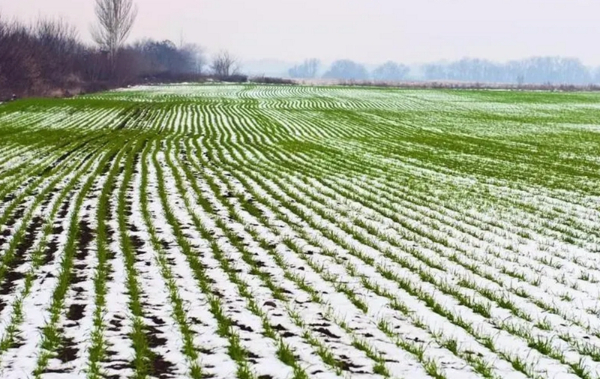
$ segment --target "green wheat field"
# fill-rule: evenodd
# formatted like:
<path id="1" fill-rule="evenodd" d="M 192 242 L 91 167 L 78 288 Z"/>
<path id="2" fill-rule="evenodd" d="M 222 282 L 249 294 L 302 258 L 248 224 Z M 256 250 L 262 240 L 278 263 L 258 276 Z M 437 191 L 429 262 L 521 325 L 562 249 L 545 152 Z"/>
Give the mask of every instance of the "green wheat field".
<path id="1" fill-rule="evenodd" d="M 190 84 L 138 87 L 67 99 L 27 99 L 0 105 L 0 378 L 217 378 L 292 379 L 315 378 L 560 379 L 600 377 L 600 94 L 496 91 L 446 91 L 335 87 Z"/>

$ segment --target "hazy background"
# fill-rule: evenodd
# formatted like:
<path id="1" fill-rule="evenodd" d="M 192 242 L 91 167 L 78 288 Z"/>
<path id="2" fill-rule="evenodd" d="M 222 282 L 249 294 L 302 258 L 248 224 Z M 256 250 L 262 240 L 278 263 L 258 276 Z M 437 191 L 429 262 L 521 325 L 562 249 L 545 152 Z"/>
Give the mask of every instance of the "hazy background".
<path id="1" fill-rule="evenodd" d="M 292 63 L 311 57 L 320 58 L 325 64 L 340 58 L 347 58 L 368 64 L 390 60 L 411 64 L 441 60 L 456 60 L 466 56 L 502 61 L 532 56 L 556 55 L 580 58 L 585 65 L 600 66 L 600 1 L 593 0 L 318 0 L 138 0 L 139 14 L 130 41 L 144 37 L 199 43 L 210 53 L 222 49 L 227 49 L 251 65 L 260 60 L 272 65 Z M 6 16 L 28 21 L 40 15 L 63 17 L 78 27 L 82 38 L 89 40 L 89 25 L 94 21 L 93 0 L 0 0 L 0 11 Z"/>

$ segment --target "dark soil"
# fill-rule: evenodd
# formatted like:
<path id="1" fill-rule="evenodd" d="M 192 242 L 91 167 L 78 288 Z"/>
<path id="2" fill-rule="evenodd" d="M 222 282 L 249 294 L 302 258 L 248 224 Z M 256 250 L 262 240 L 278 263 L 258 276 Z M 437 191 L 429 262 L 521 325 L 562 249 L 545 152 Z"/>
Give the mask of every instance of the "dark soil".
<path id="1" fill-rule="evenodd" d="M 145 253 L 142 249 L 144 246 L 145 245 L 141 238 L 135 235 L 131 235 L 133 236 L 130 236 L 130 240 L 132 244 L 132 245 L 138 254 L 143 254 Z"/>
<path id="2" fill-rule="evenodd" d="M 344 371 L 349 371 L 352 369 L 360 368 L 363 366 L 357 365 L 351 362 L 350 358 L 345 355 L 341 355 L 340 358 L 344 360 L 340 360 L 337 362 L 339 367 Z"/>
<path id="3" fill-rule="evenodd" d="M 87 266 L 84 262 L 87 257 L 89 253 L 89 246 L 94 239 L 94 231 L 89 227 L 89 223 L 85 220 L 81 220 L 79 224 L 79 237 L 77 253 L 76 252 L 75 257 L 80 263 L 74 265 L 75 270 L 73 272 L 71 276 L 70 283 L 79 283 L 85 280 L 85 278 L 83 274 Z"/>
<path id="4" fill-rule="evenodd" d="M 110 243 L 114 242 L 114 238 L 115 232 L 111 227 L 107 225 L 106 228 L 107 242 Z M 113 258 L 108 258 L 111 259 Z"/>
<path id="5" fill-rule="evenodd" d="M 81 260 L 85 260 L 88 254 L 88 248 L 94 238 L 94 230 L 90 229 L 88 221 L 82 220 L 79 224 L 79 236 L 78 251 L 76 255 L 76 259 Z"/>
<path id="6" fill-rule="evenodd" d="M 56 166 L 62 162 L 72 154 L 73 152 L 81 147 L 85 146 L 85 143 L 84 145 L 65 153 L 56 160 L 53 164 L 53 166 Z"/>
<path id="7" fill-rule="evenodd" d="M 58 250 L 58 241 L 54 240 L 53 241 L 49 243 L 45 251 L 44 252 L 44 257 L 43 264 L 46 265 L 53 261 L 55 255 Z"/>
<path id="8" fill-rule="evenodd" d="M 65 202 L 64 202 L 58 214 L 58 218 L 63 219 L 67 216 L 70 203 L 67 201 Z"/>
<path id="9" fill-rule="evenodd" d="M 109 323 L 109 325 L 112 325 L 107 329 L 110 331 L 118 332 L 119 331 L 122 329 L 122 321 L 119 319 L 115 317 Z"/>
<path id="10" fill-rule="evenodd" d="M 233 320 L 232 325 L 236 326 L 242 330 L 248 332 L 254 332 L 254 331 L 251 327 L 238 323 L 240 322 L 234 321 Z"/>
<path id="11" fill-rule="evenodd" d="M 109 171 L 112 165 L 112 163 L 115 157 L 116 157 L 116 153 L 113 153 L 109 158 L 107 162 L 103 168 L 100 174 L 100 176 L 102 176 L 106 175 Z"/>
<path id="12" fill-rule="evenodd" d="M 176 377 L 173 373 L 174 369 L 174 364 L 168 361 L 161 355 L 153 351 L 152 350 L 150 365 L 151 375 L 159 379 L 167 379 Z M 146 325 L 144 334 L 150 348 L 155 348 L 159 346 L 164 346 L 166 339 L 159 337 L 162 333 L 155 327 Z"/>
<path id="13" fill-rule="evenodd" d="M 318 328 L 314 330 L 327 336 L 332 338 L 339 339 L 340 337 L 334 334 L 330 331 L 328 329 L 322 328 Z"/>
<path id="14" fill-rule="evenodd" d="M 82 319 L 84 315 L 84 313 L 86 306 L 83 304 L 72 304 L 69 308 L 69 309 L 67 313 L 67 319 L 74 321 L 77 321 Z"/>
<path id="15" fill-rule="evenodd" d="M 70 362 L 76 359 L 77 357 L 78 350 L 72 338 L 63 337 L 60 347 L 57 350 L 57 358 L 61 360 L 62 363 Z"/>
<path id="16" fill-rule="evenodd" d="M 4 281 L 0 287 L 0 295 L 7 295 L 11 293 L 16 281 L 23 279 L 25 275 L 23 273 L 14 271 L 9 271 L 5 276 Z M 1 309 L 3 307 L 0 307 L 0 311 Z"/>
<path id="17" fill-rule="evenodd" d="M 151 348 L 155 348 L 161 346 L 162 346 L 166 343 L 166 339 L 158 336 L 162 334 L 156 327 L 147 325 L 145 333 L 148 344 Z"/>
<path id="18" fill-rule="evenodd" d="M 173 373 L 174 369 L 174 364 L 164 359 L 165 358 L 158 354 L 153 354 L 151 362 L 151 371 L 153 376 L 159 379 L 168 379 L 176 377 Z"/>
<path id="19" fill-rule="evenodd" d="M 155 324 L 160 326 L 165 324 L 165 321 L 160 318 L 161 317 L 155 316 L 151 316 L 150 318 Z"/>
<path id="20" fill-rule="evenodd" d="M 24 214 L 25 210 L 25 208 L 21 207 L 19 208 L 18 208 L 12 218 L 6 221 L 5 225 L 7 226 L 11 226 L 15 225 L 16 221 L 22 218 Z"/>
<path id="21" fill-rule="evenodd" d="M 5 295 L 11 293 L 15 285 L 15 282 L 23 278 L 24 274 L 15 270 L 25 262 L 27 253 L 32 247 L 35 241 L 36 231 L 41 228 L 44 220 L 40 217 L 34 217 L 25 232 L 25 235 L 23 239 L 16 249 L 14 259 L 7 263 L 7 273 L 4 278 L 2 285 L 0 287 L 0 294 Z"/>

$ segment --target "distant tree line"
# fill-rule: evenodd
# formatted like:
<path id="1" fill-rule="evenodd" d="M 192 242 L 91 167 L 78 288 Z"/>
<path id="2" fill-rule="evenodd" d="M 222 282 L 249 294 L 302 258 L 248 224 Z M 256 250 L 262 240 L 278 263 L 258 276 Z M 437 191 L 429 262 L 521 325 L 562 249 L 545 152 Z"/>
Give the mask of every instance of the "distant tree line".
<path id="1" fill-rule="evenodd" d="M 16 96 L 44 96 L 73 94 L 151 81 L 175 81 L 194 80 L 209 73 L 219 78 L 224 77 L 245 80 L 239 74 L 240 66 L 237 59 L 225 51 L 218 53 L 209 63 L 200 46 L 193 44 L 176 44 L 168 40 L 159 41 L 148 39 L 125 44 L 138 12 L 132 0 L 96 0 L 95 12 L 97 20 L 92 29 L 92 36 L 97 45 L 91 46 L 82 42 L 76 29 L 62 19 L 41 19 L 31 24 L 25 24 L 15 20 L 7 20 L 0 15 L 0 101 Z"/>
<path id="2" fill-rule="evenodd" d="M 455 81 L 493 83 L 536 84 L 584 84 L 600 83 L 600 67 L 596 69 L 589 68 L 582 64 L 578 59 L 558 57 L 534 57 L 526 59 L 504 63 L 500 63 L 479 59 L 464 59 L 454 62 L 425 64 L 417 69 L 420 73 L 411 73 L 411 69 L 406 65 L 390 61 L 380 65 L 370 72 L 364 65 L 350 60 L 340 60 L 333 62 L 329 68 L 323 73 L 319 74 L 320 65 L 319 61 L 312 59 L 290 69 L 287 74 L 293 78 L 307 79 L 319 77 L 329 79 L 367 81 L 365 80 L 384 81 L 422 80 L 435 81 Z"/>
<path id="3" fill-rule="evenodd" d="M 66 95 L 152 81 L 187 81 L 199 79 L 208 74 L 220 80 L 246 81 L 247 77 L 240 74 L 240 62 L 227 51 L 218 52 L 209 62 L 201 48 L 194 44 L 176 44 L 171 41 L 146 39 L 130 44 L 126 44 L 137 15 L 137 8 L 132 0 L 95 0 L 96 22 L 92 28 L 93 46 L 83 43 L 76 29 L 62 19 L 41 19 L 31 24 L 0 18 L 0 101 L 15 96 L 33 96 Z M 579 84 L 600 83 L 600 68 L 594 70 L 584 66 L 578 59 L 555 57 L 536 57 L 502 64 L 480 59 L 466 59 L 449 63 L 434 63 L 421 66 L 416 76 L 408 66 L 395 62 L 387 62 L 369 71 L 365 65 L 346 59 L 336 61 L 323 72 L 319 59 L 309 59 L 291 68 L 288 73 L 289 77 L 307 79 L 320 77 L 348 81 L 371 81 L 388 82 L 421 79 L 432 81 L 494 82 L 499 83 Z M 255 82 L 282 83 L 287 81 L 277 78 L 254 78 Z"/>
<path id="4" fill-rule="evenodd" d="M 39 93 L 46 88 L 69 86 L 74 85 L 87 75 L 94 52 L 82 45 L 79 41 L 75 29 L 62 20 L 40 20 L 32 25 L 24 25 L 15 21 L 6 21 L 0 17 L 0 99 L 12 93 L 20 94 Z"/>
<path id="5" fill-rule="evenodd" d="M 588 84 L 600 81 L 599 71 L 588 68 L 575 58 L 552 57 L 535 57 L 531 58 L 503 63 L 498 63 L 487 60 L 477 59 L 465 59 L 447 64 L 428 64 L 423 67 L 424 78 L 428 80 L 451 80 L 475 82 L 489 82 L 526 84 L 557 84 L 561 83 L 576 84 Z"/>
<path id="6" fill-rule="evenodd" d="M 288 70 L 288 76 L 292 78 L 301 79 L 311 79 L 318 78 L 346 80 L 367 80 L 371 79 L 385 81 L 400 81 L 406 79 L 410 71 L 408 66 L 390 61 L 381 65 L 370 73 L 365 66 L 359 63 L 347 59 L 337 60 L 322 74 L 320 74 L 322 63 L 316 59 L 309 59 L 300 64 L 295 66 Z"/>

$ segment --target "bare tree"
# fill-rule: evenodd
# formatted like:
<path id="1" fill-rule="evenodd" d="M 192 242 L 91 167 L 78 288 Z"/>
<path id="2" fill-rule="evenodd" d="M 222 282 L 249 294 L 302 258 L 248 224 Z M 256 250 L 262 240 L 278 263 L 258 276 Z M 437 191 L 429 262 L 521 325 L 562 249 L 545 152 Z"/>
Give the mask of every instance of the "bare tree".
<path id="1" fill-rule="evenodd" d="M 210 67 L 211 69 L 216 76 L 222 77 L 226 77 L 239 74 L 239 64 L 238 60 L 234 57 L 227 51 L 222 51 L 213 58 Z"/>
<path id="2" fill-rule="evenodd" d="M 135 21 L 137 14 L 137 9 L 132 0 L 96 0 L 95 11 L 97 18 L 98 24 L 92 28 L 92 37 L 102 48 L 107 51 L 109 57 L 111 70 L 113 75 L 116 64 L 117 53 L 129 35 Z"/>
<path id="3" fill-rule="evenodd" d="M 318 59 L 313 58 L 313 59 L 306 60 L 304 64 L 306 65 L 307 69 L 307 74 L 308 74 L 310 78 L 314 78 L 317 76 L 321 63 Z"/>
<path id="4" fill-rule="evenodd" d="M 62 19 L 39 19 L 32 30 L 38 45 L 37 51 L 40 61 L 42 75 L 53 84 L 57 85 L 67 77 L 69 73 L 72 73 L 78 57 L 84 49 L 83 45 L 79 42 L 77 29 Z"/>
<path id="5" fill-rule="evenodd" d="M 379 81 L 400 81 L 405 79 L 410 71 L 410 67 L 390 61 L 389 61 L 375 68 L 372 74 L 374 80 Z"/>
<path id="6" fill-rule="evenodd" d="M 60 18 L 55 20 L 46 18 L 42 18 L 37 20 L 35 27 L 35 33 L 38 40 L 42 45 L 64 50 L 67 49 L 77 41 L 78 37 L 78 33 L 76 28 Z"/>
<path id="7" fill-rule="evenodd" d="M 314 58 L 305 60 L 302 64 L 295 66 L 288 70 L 288 74 L 293 78 L 298 78 L 311 79 L 316 77 L 318 73 L 321 64 L 319 60 Z"/>
<path id="8" fill-rule="evenodd" d="M 38 88 L 42 74 L 40 68 L 40 63 L 37 54 L 38 49 L 35 41 L 31 36 L 31 28 L 14 21 L 8 23 L 2 22 L 0 29 L 0 84 L 0 96 L 6 96 L 7 92 L 28 93 L 33 92 L 34 87 Z"/>
<path id="9" fill-rule="evenodd" d="M 324 78 L 332 79 L 353 80 L 365 80 L 369 78 L 369 74 L 364 65 L 355 62 L 347 59 L 343 59 L 333 62 L 333 63 L 328 71 L 324 74 Z"/>
<path id="10" fill-rule="evenodd" d="M 196 44 L 184 44 L 180 49 L 185 55 L 187 59 L 188 66 L 188 70 L 193 73 L 198 74 L 202 74 L 204 67 L 206 63 L 203 48 Z"/>

